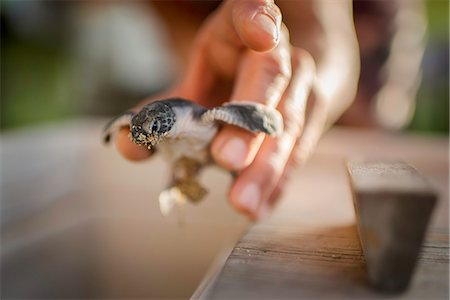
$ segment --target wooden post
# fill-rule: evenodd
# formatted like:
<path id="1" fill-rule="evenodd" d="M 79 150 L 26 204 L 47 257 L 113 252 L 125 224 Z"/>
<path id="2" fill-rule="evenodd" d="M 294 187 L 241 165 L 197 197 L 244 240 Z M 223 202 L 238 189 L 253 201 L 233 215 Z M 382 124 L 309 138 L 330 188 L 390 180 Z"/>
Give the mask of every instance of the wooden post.
<path id="1" fill-rule="evenodd" d="M 437 200 L 437 195 L 423 176 L 414 168 L 403 162 L 393 162 L 361 160 L 355 160 L 348 163 L 348 170 L 352 187 L 360 239 L 367 265 L 369 281 L 376 288 L 385 292 L 400 292 L 406 289 L 412 276 L 433 208 Z"/>

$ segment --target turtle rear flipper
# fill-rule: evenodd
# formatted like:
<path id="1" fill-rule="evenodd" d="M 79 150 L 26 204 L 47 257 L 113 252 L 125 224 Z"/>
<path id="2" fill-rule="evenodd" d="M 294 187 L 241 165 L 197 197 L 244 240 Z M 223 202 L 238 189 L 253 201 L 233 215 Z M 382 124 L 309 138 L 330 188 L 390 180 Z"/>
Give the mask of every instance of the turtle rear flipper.
<path id="1" fill-rule="evenodd" d="M 173 186 L 161 192 L 159 196 L 159 204 L 160 210 L 162 215 L 165 216 L 169 215 L 170 213 L 176 205 L 181 206 L 185 204 L 187 200 L 186 196 L 183 194 L 181 192 L 176 186 Z"/>
<path id="2" fill-rule="evenodd" d="M 165 217 L 172 211 L 175 206 L 181 207 L 188 201 L 193 203 L 197 203 L 201 201 L 207 194 L 207 190 L 200 185 L 196 180 L 191 179 L 189 180 L 179 181 L 173 186 L 167 189 L 160 193 L 159 198 L 160 211 Z"/>
<path id="3" fill-rule="evenodd" d="M 208 193 L 206 189 L 200 185 L 200 184 L 197 180 L 191 179 L 186 179 L 188 180 L 184 180 L 177 183 L 177 187 L 183 195 L 185 195 L 190 202 L 195 203 L 196 203 L 202 200 L 206 195 Z"/>

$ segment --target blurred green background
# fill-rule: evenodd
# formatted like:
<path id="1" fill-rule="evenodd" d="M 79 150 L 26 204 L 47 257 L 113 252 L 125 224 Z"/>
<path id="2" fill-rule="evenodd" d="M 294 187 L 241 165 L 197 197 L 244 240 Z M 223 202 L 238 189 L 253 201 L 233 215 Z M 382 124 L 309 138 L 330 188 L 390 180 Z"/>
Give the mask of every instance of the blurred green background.
<path id="1" fill-rule="evenodd" d="M 428 42 L 423 62 L 423 76 L 422 83 L 417 96 L 416 111 L 408 130 L 429 131 L 435 131 L 445 133 L 449 133 L 449 1 L 429 0 L 424 3 L 426 3 L 428 23 Z"/>
<path id="2" fill-rule="evenodd" d="M 116 85 L 106 84 L 90 97 L 102 99 L 107 108 L 101 110 L 101 104 L 93 105 L 86 97 L 86 87 L 79 84 L 79 77 L 95 76 L 95 74 L 83 74 L 79 67 L 80 61 L 73 52 L 73 44 L 71 38 L 73 31 L 72 24 L 63 21 L 71 5 L 61 5 L 56 15 L 48 16 L 38 8 L 30 9 L 30 25 L 19 28 L 12 28 L 12 23 L 8 21 L 20 7 L 20 5 L 11 5 L 13 1 L 1 1 L 1 117 L 0 125 L 2 130 L 12 128 L 65 119 L 81 115 L 111 114 L 128 107 L 146 95 L 153 93 L 164 87 L 166 83 L 146 89 L 129 89 Z M 448 133 L 449 129 L 449 93 L 448 86 L 449 78 L 448 51 L 449 5 L 448 1 L 433 0 L 425 2 L 428 20 L 427 46 L 422 64 L 423 78 L 418 94 L 415 114 L 407 130 Z M 33 14 L 37 14 L 41 19 L 33 20 Z M 46 30 L 33 30 L 43 25 Z M 29 5 L 33 3 L 28 1 L 19 1 Z M 42 19 L 46 20 L 42 25 Z"/>

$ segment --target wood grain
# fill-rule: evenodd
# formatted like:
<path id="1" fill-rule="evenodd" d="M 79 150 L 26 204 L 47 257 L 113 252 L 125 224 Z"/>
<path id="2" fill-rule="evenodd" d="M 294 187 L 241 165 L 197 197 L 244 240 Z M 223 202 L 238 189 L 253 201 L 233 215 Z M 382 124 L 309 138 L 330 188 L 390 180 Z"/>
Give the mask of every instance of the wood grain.
<path id="1" fill-rule="evenodd" d="M 350 157 L 374 157 L 382 160 L 399 158 L 412 163 L 425 173 L 441 197 L 433 215 L 423 246 L 419 253 L 418 263 L 409 288 L 401 294 L 395 295 L 394 299 L 449 299 L 448 179 L 448 139 L 435 137 L 428 138 L 409 135 L 391 135 L 375 131 L 333 129 L 322 141 L 310 162 L 294 173 L 281 201 L 271 217 L 253 226 L 237 243 L 222 268 L 201 293 L 195 294 L 195 298 L 208 299 L 345 299 L 380 298 L 386 296 L 374 290 L 369 285 L 365 260 L 359 243 L 351 191 L 348 181 L 345 160 Z"/>
<path id="2" fill-rule="evenodd" d="M 344 227 L 319 230 L 297 230 L 282 228 L 271 228 L 257 225 L 237 244 L 228 259 L 212 291 L 204 298 L 217 299 L 247 299 L 251 298 L 284 299 L 350 298 L 355 299 L 381 297 L 368 286 L 368 281 L 365 260 L 360 247 L 355 226 Z M 434 234 L 425 244 L 420 254 L 418 271 L 414 279 L 413 287 L 406 293 L 400 296 L 407 298 L 428 299 L 433 298 L 444 299 L 448 293 L 448 239 L 446 234 Z"/>

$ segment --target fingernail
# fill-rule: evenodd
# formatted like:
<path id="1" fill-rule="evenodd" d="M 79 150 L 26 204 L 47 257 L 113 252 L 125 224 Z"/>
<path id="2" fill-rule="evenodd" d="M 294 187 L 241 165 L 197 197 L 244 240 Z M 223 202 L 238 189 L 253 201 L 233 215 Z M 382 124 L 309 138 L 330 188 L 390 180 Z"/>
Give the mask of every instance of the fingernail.
<path id="1" fill-rule="evenodd" d="M 258 207 L 260 199 L 260 193 L 261 195 L 260 189 L 258 185 L 254 183 L 250 183 L 244 187 L 238 198 L 239 204 L 250 212 L 255 213 Z"/>
<path id="2" fill-rule="evenodd" d="M 274 41 L 278 41 L 278 29 L 274 21 L 271 17 L 266 14 L 262 13 L 258 13 L 253 19 L 253 20 L 261 29 L 269 34 L 273 37 Z"/>
<path id="3" fill-rule="evenodd" d="M 247 145 L 242 139 L 238 138 L 233 138 L 227 141 L 223 147 L 220 151 L 220 155 L 223 161 L 230 165 L 235 169 L 239 169 L 243 167 L 246 159 L 247 153 Z"/>

